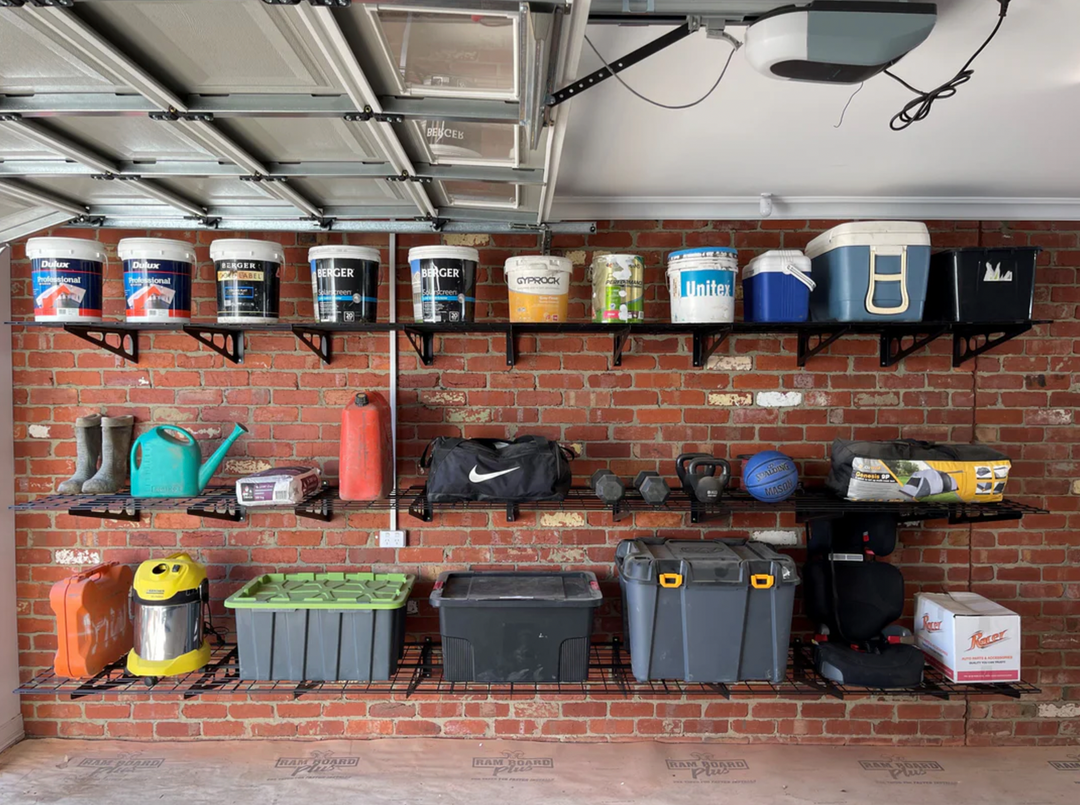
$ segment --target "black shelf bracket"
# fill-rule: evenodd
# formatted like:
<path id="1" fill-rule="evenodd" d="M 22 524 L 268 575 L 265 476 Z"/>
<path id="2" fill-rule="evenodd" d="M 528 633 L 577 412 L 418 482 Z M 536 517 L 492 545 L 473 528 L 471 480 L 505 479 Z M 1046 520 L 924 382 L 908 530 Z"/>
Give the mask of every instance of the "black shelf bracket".
<path id="1" fill-rule="evenodd" d="M 698 368 L 705 367 L 709 359 L 724 342 L 731 333 L 732 328 L 728 327 L 713 331 L 693 331 L 693 367 Z"/>
<path id="2" fill-rule="evenodd" d="M 511 523 L 517 521 L 519 514 L 519 506 L 515 503 L 506 503 L 506 519 L 508 523 Z"/>
<path id="3" fill-rule="evenodd" d="M 323 363 L 329 365 L 332 360 L 332 334 L 328 331 L 317 328 L 300 325 L 293 325 L 292 329 L 294 334 L 303 345 L 320 357 Z"/>
<path id="4" fill-rule="evenodd" d="M 808 359 L 818 354 L 850 331 L 851 327 L 840 327 L 832 333 L 799 331 L 797 335 L 798 350 L 797 355 L 797 363 L 798 367 L 804 367 Z"/>
<path id="5" fill-rule="evenodd" d="M 244 511 L 234 497 L 230 496 L 219 496 L 209 500 L 202 501 L 186 509 L 186 514 L 193 516 L 230 522 L 242 522 L 244 518 Z"/>
<path id="6" fill-rule="evenodd" d="M 142 518 L 142 511 L 137 502 L 133 500 L 121 502 L 119 510 L 113 509 L 109 502 L 104 502 L 96 507 L 76 507 L 69 509 L 67 513 L 72 516 L 88 518 L 132 522 L 139 522 Z"/>
<path id="7" fill-rule="evenodd" d="M 948 520 L 950 525 L 980 524 L 987 523 L 1015 521 L 1023 518 L 1023 512 L 1007 509 L 999 511 L 980 511 L 969 513 L 962 511 L 958 513 L 949 513 Z"/>
<path id="8" fill-rule="evenodd" d="M 673 30 L 620 58 L 609 60 L 610 69 L 605 66 L 582 78 L 554 92 L 547 101 L 547 107 L 556 106 L 615 75 L 692 34 L 691 25 L 687 23 Z"/>
<path id="9" fill-rule="evenodd" d="M 718 520 L 728 515 L 730 513 L 720 508 L 721 500 L 714 503 L 704 504 L 691 495 L 690 502 L 690 521 L 694 524 L 706 523 Z"/>
<path id="10" fill-rule="evenodd" d="M 98 347 L 104 349 L 133 363 L 138 363 L 138 332 L 118 327 L 112 327 L 108 325 L 91 325 L 65 324 L 63 330 Z"/>
<path id="11" fill-rule="evenodd" d="M 516 334 L 511 323 L 506 331 L 506 359 L 507 367 L 513 367 L 516 362 L 517 353 L 516 342 Z"/>
<path id="12" fill-rule="evenodd" d="M 953 359 L 952 365 L 955 367 L 1027 332 L 1032 329 L 1033 322 L 1019 322 L 1015 324 L 995 327 L 973 325 L 969 326 L 958 326 L 954 328 Z"/>
<path id="13" fill-rule="evenodd" d="M 428 330 L 420 331 L 406 327 L 405 333 L 410 343 L 420 359 L 421 363 L 425 366 L 431 366 L 434 361 L 434 355 L 433 346 L 434 334 Z"/>
<path id="14" fill-rule="evenodd" d="M 300 518 L 316 520 L 322 522 L 330 522 L 333 518 L 333 510 L 332 501 L 335 490 L 325 484 L 322 490 L 294 507 L 294 515 Z"/>
<path id="15" fill-rule="evenodd" d="M 631 333 L 630 328 L 623 328 L 613 333 L 613 352 L 612 363 L 613 367 L 618 367 L 622 365 L 622 358 L 624 349 Z"/>
<path id="16" fill-rule="evenodd" d="M 223 328 L 210 325 L 185 325 L 182 330 L 197 341 L 221 355 L 234 364 L 243 364 L 244 358 L 244 331 Z"/>
<path id="17" fill-rule="evenodd" d="M 930 330 L 916 326 L 905 332 L 892 330 L 882 332 L 880 339 L 880 364 L 884 369 L 895 365 L 905 358 L 927 346 L 949 331 L 949 326 L 943 326 Z"/>

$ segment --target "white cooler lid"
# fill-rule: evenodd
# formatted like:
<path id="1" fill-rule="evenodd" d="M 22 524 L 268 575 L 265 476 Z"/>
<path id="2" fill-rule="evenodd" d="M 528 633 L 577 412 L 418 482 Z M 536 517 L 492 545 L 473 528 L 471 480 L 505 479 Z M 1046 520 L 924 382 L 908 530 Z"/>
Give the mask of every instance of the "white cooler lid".
<path id="1" fill-rule="evenodd" d="M 864 221 L 840 225 L 829 230 L 812 240 L 806 248 L 806 255 L 812 259 L 834 249 L 852 246 L 930 246 L 930 237 L 928 229 L 924 223 L 899 221 Z"/>
<path id="2" fill-rule="evenodd" d="M 761 273 L 786 273 L 786 266 L 791 265 L 797 270 L 806 273 L 810 273 L 812 268 L 811 260 L 799 250 L 771 250 L 752 259 L 743 270 L 743 280 L 747 279 Z"/>

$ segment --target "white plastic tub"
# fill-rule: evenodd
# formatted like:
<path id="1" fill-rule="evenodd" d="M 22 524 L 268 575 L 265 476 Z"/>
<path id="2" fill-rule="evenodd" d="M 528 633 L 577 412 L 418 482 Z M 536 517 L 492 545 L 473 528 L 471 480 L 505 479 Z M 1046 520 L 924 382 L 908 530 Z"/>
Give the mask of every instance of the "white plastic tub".
<path id="1" fill-rule="evenodd" d="M 674 252 L 669 255 L 667 274 L 670 296 L 672 323 L 729 323 L 734 321 L 735 305 L 735 281 L 738 269 L 738 254 L 736 249 L 727 247 L 708 247 Z"/>
<path id="2" fill-rule="evenodd" d="M 281 244 L 263 240 L 231 239 L 212 241 L 209 253 L 216 266 L 218 322 L 224 324 L 277 324 L 279 314 L 280 277 L 284 254 Z"/>
<path id="3" fill-rule="evenodd" d="M 509 296 L 509 317 L 511 322 L 566 322 L 568 315 L 568 306 L 572 265 L 571 261 L 565 257 L 536 255 L 515 256 L 506 260 L 504 270 Z"/>
<path id="4" fill-rule="evenodd" d="M 35 320 L 46 322 L 102 322 L 103 275 L 106 256 L 103 246 L 96 241 L 75 238 L 53 237 L 30 238 L 26 245 L 27 256 L 31 262 Z"/>
<path id="5" fill-rule="evenodd" d="M 117 250 L 124 267 L 124 288 L 126 303 L 126 321 L 134 323 L 190 322 L 192 270 L 196 260 L 194 249 L 190 243 L 176 240 L 148 238 L 126 238 L 119 242 Z"/>

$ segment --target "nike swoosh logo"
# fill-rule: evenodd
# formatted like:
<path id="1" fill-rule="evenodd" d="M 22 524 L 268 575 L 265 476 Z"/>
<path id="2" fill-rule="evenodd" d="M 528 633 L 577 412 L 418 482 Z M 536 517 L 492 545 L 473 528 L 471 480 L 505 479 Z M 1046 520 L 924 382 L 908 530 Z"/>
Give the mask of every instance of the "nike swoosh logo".
<path id="1" fill-rule="evenodd" d="M 476 464 L 468 475 L 470 482 L 479 483 L 519 470 L 522 467 L 516 467 L 501 471 L 490 473 L 478 473 Z"/>

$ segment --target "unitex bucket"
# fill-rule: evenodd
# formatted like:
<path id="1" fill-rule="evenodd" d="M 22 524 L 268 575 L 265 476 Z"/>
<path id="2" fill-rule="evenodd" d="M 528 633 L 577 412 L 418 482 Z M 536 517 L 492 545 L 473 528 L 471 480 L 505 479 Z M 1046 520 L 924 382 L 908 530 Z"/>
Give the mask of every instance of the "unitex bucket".
<path id="1" fill-rule="evenodd" d="M 669 255 L 667 273 L 670 295 L 672 323 L 729 323 L 734 321 L 735 281 L 738 266 L 737 249 L 723 247 L 708 247 L 674 252 Z"/>
<path id="2" fill-rule="evenodd" d="M 641 256 L 628 254 L 609 254 L 596 256 L 592 263 L 592 299 L 593 321 L 599 323 L 640 322 L 644 320 L 644 262 Z"/>
<path id="3" fill-rule="evenodd" d="M 281 266 L 285 258 L 281 244 L 260 240 L 233 239 L 212 241 L 209 254 L 214 262 L 217 285 L 218 322 L 224 324 L 272 324 L 278 321 Z"/>
<path id="4" fill-rule="evenodd" d="M 409 258 L 411 272 L 415 322 L 423 323 L 472 322 L 474 316 L 476 271 L 479 260 L 478 250 L 467 247 L 443 246 L 423 246 L 410 249 Z"/>
<path id="5" fill-rule="evenodd" d="M 568 316 L 568 304 L 572 264 L 570 260 L 564 257 L 536 255 L 512 257 L 506 260 L 504 270 L 509 296 L 509 317 L 511 322 L 565 322 Z"/>
<path id="6" fill-rule="evenodd" d="M 315 318 L 318 323 L 372 323 L 376 321 L 380 254 L 378 249 L 369 247 L 333 245 L 310 248 L 308 255 L 310 266 Z"/>
<path id="7" fill-rule="evenodd" d="M 195 251 L 190 243 L 174 240 L 146 238 L 129 238 L 120 240 L 117 250 L 124 267 L 124 289 L 126 301 L 126 321 L 136 323 L 186 322 L 191 319 L 191 296 L 192 268 L 195 261 Z"/>
<path id="8" fill-rule="evenodd" d="M 83 239 L 55 237 L 30 238 L 26 245 L 27 256 L 31 262 L 35 320 L 49 322 L 97 322 L 102 320 L 102 295 L 103 271 L 106 258 L 104 249 L 99 242 Z"/>

